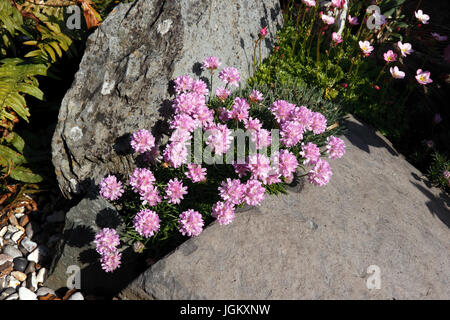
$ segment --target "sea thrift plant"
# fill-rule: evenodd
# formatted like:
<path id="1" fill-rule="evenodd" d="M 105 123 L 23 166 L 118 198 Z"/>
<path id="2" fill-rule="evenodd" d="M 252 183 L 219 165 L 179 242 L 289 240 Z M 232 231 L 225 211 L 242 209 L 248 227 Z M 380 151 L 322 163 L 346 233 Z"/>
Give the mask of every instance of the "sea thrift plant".
<path id="1" fill-rule="evenodd" d="M 150 245 L 177 235 L 188 237 L 199 236 L 206 225 L 214 219 L 221 225 L 233 223 L 238 208 L 245 205 L 258 206 L 262 204 L 269 189 L 277 190 L 290 183 L 302 170 L 310 183 L 321 186 L 328 183 L 332 175 L 330 165 L 321 156 L 336 159 L 342 157 L 345 151 L 344 141 L 331 135 L 319 145 L 306 140 L 305 138 L 324 134 L 327 130 L 327 119 L 323 114 L 281 99 L 264 103 L 268 98 L 256 89 L 248 90 L 244 96 L 232 95 L 229 86 L 239 86 L 240 76 L 237 69 L 228 67 L 218 70 L 221 64 L 217 57 L 210 56 L 203 61 L 204 70 L 217 77 L 225 83 L 225 87 L 220 87 L 213 93 L 203 80 L 194 79 L 187 74 L 174 79 L 174 96 L 172 104 L 172 113 L 167 122 L 169 130 L 161 143 L 155 139 L 148 130 L 141 129 L 132 134 L 130 144 L 134 151 L 144 155 L 128 178 L 128 184 L 124 185 L 116 176 L 108 175 L 99 182 L 100 196 L 112 201 L 119 200 L 126 227 L 121 239 L 115 230 L 106 228 L 99 231 L 94 240 L 102 267 L 107 272 L 114 272 L 121 264 L 120 239 L 132 240 L 136 252 L 142 252 Z M 249 147 L 235 149 L 238 139 L 235 128 L 245 132 L 244 140 Z M 196 160 L 197 150 L 211 154 L 216 162 L 208 163 L 203 156 L 203 163 Z M 275 141 L 280 148 L 272 148 Z M 230 154 L 234 156 L 230 162 L 227 158 Z M 202 139 L 196 142 L 200 132 Z"/>

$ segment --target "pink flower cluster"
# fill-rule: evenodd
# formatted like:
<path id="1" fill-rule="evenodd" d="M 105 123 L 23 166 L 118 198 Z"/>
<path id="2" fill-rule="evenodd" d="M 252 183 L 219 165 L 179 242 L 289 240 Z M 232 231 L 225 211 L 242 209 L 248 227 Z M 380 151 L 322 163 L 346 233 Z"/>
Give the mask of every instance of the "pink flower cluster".
<path id="1" fill-rule="evenodd" d="M 124 191 L 122 184 L 114 175 L 108 175 L 108 176 L 102 179 L 99 184 L 100 190 L 100 195 L 104 198 L 109 200 L 114 201 L 120 198 L 122 195 Z"/>
<path id="2" fill-rule="evenodd" d="M 133 220 L 133 226 L 136 231 L 143 237 L 148 238 L 152 236 L 159 231 L 160 227 L 160 219 L 156 212 L 148 209 L 144 209 L 139 211 L 136 215 Z"/>
<path id="3" fill-rule="evenodd" d="M 197 236 L 201 233 L 203 229 L 204 223 L 202 216 L 199 212 L 191 209 L 190 209 L 181 213 L 178 221 L 180 225 L 180 231 L 182 235 L 186 235 L 191 237 L 193 236 Z"/>
<path id="4" fill-rule="evenodd" d="M 151 133 L 148 130 L 142 129 L 132 134 L 131 141 L 131 145 L 135 152 L 141 153 L 141 154 L 147 151 L 150 151 L 155 145 L 155 139 Z"/>
<path id="5" fill-rule="evenodd" d="M 106 272 L 112 272 L 120 266 L 121 262 L 121 253 L 119 253 L 117 247 L 120 243 L 119 237 L 117 233 L 114 229 L 107 228 L 103 228 L 97 233 L 95 237 L 94 242 L 96 246 L 96 250 L 101 256 L 101 263 L 102 269 Z"/>

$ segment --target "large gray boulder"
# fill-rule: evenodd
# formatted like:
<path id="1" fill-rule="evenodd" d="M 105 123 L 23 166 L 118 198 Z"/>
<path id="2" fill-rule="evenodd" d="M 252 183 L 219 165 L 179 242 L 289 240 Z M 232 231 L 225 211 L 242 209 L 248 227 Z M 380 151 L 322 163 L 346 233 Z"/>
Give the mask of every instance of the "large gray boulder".
<path id="1" fill-rule="evenodd" d="M 237 214 L 235 221 L 227 226 L 212 224 L 199 237 L 188 240 L 169 255 L 155 264 L 127 287 L 120 296 L 125 299 L 450 299 L 450 199 L 438 189 L 429 187 L 421 178 L 421 174 L 393 149 L 388 141 L 358 121 L 351 119 L 347 123 L 349 131 L 344 138 L 348 149 L 343 159 L 332 161 L 333 175 L 331 182 L 326 187 L 316 187 L 307 183 L 300 193 L 268 197 L 260 208 Z M 379 273 L 380 283 L 374 281 Z"/>
<path id="2" fill-rule="evenodd" d="M 214 55 L 220 58 L 223 63 L 222 67 L 233 66 L 240 70 L 244 82 L 253 71 L 253 46 L 261 27 L 267 27 L 269 32 L 262 46 L 262 58 L 267 56 L 273 43 L 276 32 L 282 24 L 282 16 L 279 1 L 275 0 L 178 0 L 174 1 L 156 0 L 138 0 L 131 4 L 119 5 L 93 34 L 88 38 L 86 50 L 72 86 L 63 100 L 52 145 L 53 161 L 61 190 L 68 196 L 86 190 L 108 173 L 127 174 L 132 170 L 134 161 L 128 146 L 129 134 L 141 128 L 152 129 L 156 136 L 165 130 L 162 120 L 170 106 L 169 81 L 185 73 L 201 75 L 200 63 L 208 56 Z M 216 73 L 215 84 L 219 80 Z"/>

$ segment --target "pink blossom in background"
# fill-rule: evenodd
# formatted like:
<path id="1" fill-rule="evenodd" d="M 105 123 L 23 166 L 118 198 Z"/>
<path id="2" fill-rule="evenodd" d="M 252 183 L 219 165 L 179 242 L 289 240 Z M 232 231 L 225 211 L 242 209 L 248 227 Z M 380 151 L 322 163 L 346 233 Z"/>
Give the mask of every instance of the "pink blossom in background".
<path id="1" fill-rule="evenodd" d="M 204 95 L 205 96 L 209 94 L 209 91 L 207 86 L 205 82 L 201 80 L 195 80 L 192 85 L 191 90 L 193 92 L 200 95 Z"/>
<path id="2" fill-rule="evenodd" d="M 415 77 L 419 84 L 424 85 L 428 84 L 433 82 L 433 81 L 430 77 L 430 72 L 428 71 L 423 71 L 422 69 L 418 69 Z"/>
<path id="3" fill-rule="evenodd" d="M 302 143 L 302 150 L 299 154 L 304 158 L 305 158 L 303 162 L 304 165 L 315 165 L 319 159 L 321 154 L 320 155 L 320 150 L 317 146 L 317 145 L 311 142 L 309 142 L 306 144 Z"/>
<path id="4" fill-rule="evenodd" d="M 244 186 L 239 179 L 235 179 L 227 178 L 226 180 L 222 182 L 218 189 L 220 196 L 224 201 L 229 202 L 234 205 L 238 205 L 242 203 L 245 190 Z"/>
<path id="5" fill-rule="evenodd" d="M 223 87 L 220 87 L 216 89 L 216 95 L 222 102 L 224 101 L 230 96 L 231 92 L 230 90 Z"/>
<path id="6" fill-rule="evenodd" d="M 371 45 L 369 41 L 359 41 L 359 45 L 362 51 L 364 56 L 369 56 L 373 50 L 374 49 Z"/>
<path id="7" fill-rule="evenodd" d="M 359 23 L 357 17 L 351 17 L 351 15 L 349 15 L 348 18 L 348 22 L 352 25 L 358 25 Z"/>
<path id="8" fill-rule="evenodd" d="M 108 272 L 112 272 L 115 270 L 120 267 L 122 254 L 116 250 L 114 251 L 109 252 L 106 254 L 102 255 L 101 260 L 101 266 L 104 271 L 110 273 Z"/>
<path id="9" fill-rule="evenodd" d="M 259 33 L 259 36 L 262 38 L 266 37 L 268 33 L 267 28 L 268 27 L 265 27 L 261 29 Z"/>
<path id="10" fill-rule="evenodd" d="M 339 33 L 333 32 L 332 35 L 332 40 L 335 44 L 339 44 L 339 43 L 343 42 L 343 40 L 341 36 L 342 35 L 337 34 Z"/>
<path id="11" fill-rule="evenodd" d="M 206 145 L 210 146 L 211 150 L 218 154 L 223 154 L 227 152 L 230 147 L 232 142 L 234 138 L 233 137 L 232 132 L 226 125 L 222 124 L 216 124 L 212 126 L 207 131 L 209 135 L 206 141 L 205 140 Z"/>
<path id="12" fill-rule="evenodd" d="M 251 173 L 252 179 L 257 179 L 265 183 L 267 179 L 272 168 L 271 169 L 270 163 L 270 159 L 266 156 L 262 154 L 255 154 L 248 156 L 248 161 L 247 159 L 248 167 Z"/>
<path id="13" fill-rule="evenodd" d="M 153 174 L 149 169 L 143 168 L 136 168 L 133 172 L 131 176 L 130 175 L 129 183 L 132 187 L 133 191 L 139 193 L 144 193 L 151 188 L 156 180 Z"/>
<path id="14" fill-rule="evenodd" d="M 182 235 L 186 235 L 191 237 L 193 236 L 197 236 L 201 233 L 203 229 L 204 223 L 202 216 L 199 212 L 192 209 L 188 209 L 180 214 L 178 222 L 180 224 L 179 229 Z"/>
<path id="15" fill-rule="evenodd" d="M 314 184 L 318 186 L 324 186 L 330 181 L 332 174 L 331 168 L 329 164 L 326 160 L 320 159 L 319 159 L 315 165 L 308 173 L 308 179 L 309 183 Z"/>
<path id="16" fill-rule="evenodd" d="M 236 120 L 241 121 L 243 121 L 248 118 L 249 114 L 250 105 L 249 104 L 245 98 L 236 97 L 233 104 L 231 112 L 231 117 Z"/>
<path id="17" fill-rule="evenodd" d="M 187 187 L 182 185 L 182 181 L 180 181 L 176 178 L 169 180 L 166 189 L 166 194 L 165 199 L 168 199 L 168 202 L 174 204 L 179 204 L 184 197 L 184 195 L 188 193 L 187 191 Z"/>
<path id="18" fill-rule="evenodd" d="M 124 191 L 122 184 L 114 175 L 108 175 L 108 176 L 102 179 L 99 184 L 100 190 L 100 195 L 104 198 L 109 200 L 114 201 L 120 198 L 122 195 Z"/>
<path id="19" fill-rule="evenodd" d="M 316 1 L 314 0 L 302 0 L 302 1 L 306 6 L 311 7 L 315 6 L 316 5 Z"/>
<path id="20" fill-rule="evenodd" d="M 159 231 L 160 227 L 160 218 L 156 212 L 148 209 L 141 209 L 136 215 L 133 220 L 133 226 L 136 231 L 143 237 L 148 238 L 152 236 Z"/>
<path id="21" fill-rule="evenodd" d="M 272 173 L 268 176 L 266 184 L 269 185 L 270 185 L 282 182 L 281 181 L 281 174 L 280 174 L 276 172 L 274 173 Z"/>
<path id="22" fill-rule="evenodd" d="M 264 96 L 257 90 L 252 90 L 251 95 L 250 93 L 249 98 L 250 102 L 254 103 L 257 102 L 261 102 L 264 98 Z"/>
<path id="23" fill-rule="evenodd" d="M 326 149 L 330 159 L 336 159 L 340 158 L 344 155 L 345 151 L 345 143 L 342 139 L 332 136 L 331 136 L 327 138 L 327 142 Z"/>
<path id="24" fill-rule="evenodd" d="M 144 192 L 140 193 L 140 198 L 142 202 L 143 205 L 147 204 L 150 206 L 154 206 L 161 202 L 162 199 L 161 198 L 159 194 L 159 192 L 156 186 L 152 186 L 145 190 Z"/>
<path id="25" fill-rule="evenodd" d="M 212 217 L 216 218 L 219 224 L 224 225 L 226 225 L 230 223 L 234 220 L 235 214 L 235 210 L 234 205 L 228 202 L 224 202 L 220 201 L 216 203 L 215 203 L 212 208 L 212 214 L 211 212 Z"/>
<path id="26" fill-rule="evenodd" d="M 187 178 L 191 179 L 193 183 L 199 182 L 206 181 L 207 170 L 206 168 L 202 168 L 201 165 L 197 164 L 188 164 L 187 166 L 188 170 L 185 174 Z"/>
<path id="27" fill-rule="evenodd" d="M 204 69 L 213 70 L 217 69 L 222 63 L 221 63 L 217 57 L 211 56 L 206 58 L 205 59 L 202 64 Z"/>
<path id="28" fill-rule="evenodd" d="M 225 67 L 219 74 L 219 78 L 226 84 L 232 85 L 233 86 L 238 87 L 241 80 L 239 71 L 236 68 L 232 67 Z"/>
<path id="29" fill-rule="evenodd" d="M 428 24 L 430 19 L 429 15 L 425 14 L 424 14 L 422 10 L 417 10 L 419 11 L 415 11 L 415 16 L 420 22 L 424 24 Z"/>
<path id="30" fill-rule="evenodd" d="M 324 115 L 319 112 L 314 112 L 312 116 L 311 126 L 314 134 L 320 134 L 324 132 L 325 132 L 327 125 L 327 120 Z"/>
<path id="31" fill-rule="evenodd" d="M 384 60 L 389 63 L 391 62 L 395 62 L 397 59 L 397 54 L 395 54 L 392 50 L 388 50 L 385 54 L 384 52 Z"/>
<path id="32" fill-rule="evenodd" d="M 150 150 L 151 149 L 155 146 L 155 139 L 151 133 L 147 130 L 146 129 L 142 129 L 132 134 L 130 144 L 134 151 L 142 154 L 143 153 Z"/>
<path id="33" fill-rule="evenodd" d="M 255 130 L 251 131 L 251 135 L 250 137 L 252 142 L 255 143 L 256 149 L 259 150 L 263 148 L 268 147 L 271 145 L 272 141 L 271 135 L 269 131 L 265 129 L 261 129 L 256 131 Z"/>
<path id="34" fill-rule="evenodd" d="M 412 45 L 409 43 L 404 43 L 404 44 L 400 41 L 398 41 L 397 45 L 399 48 L 403 57 L 405 57 L 413 52 L 415 51 L 412 49 Z"/>
<path id="35" fill-rule="evenodd" d="M 181 76 L 177 77 L 174 81 L 175 85 L 174 88 L 177 94 L 181 94 L 181 93 L 190 91 L 192 87 L 192 85 L 194 81 L 188 74 Z"/>
<path id="36" fill-rule="evenodd" d="M 287 147 L 292 147 L 299 143 L 303 138 L 304 128 L 299 122 L 293 121 L 288 121 L 284 123 L 283 123 L 281 127 L 281 138 L 280 140 L 283 145 Z"/>
<path id="37" fill-rule="evenodd" d="M 436 33 L 431 33 L 432 36 L 438 41 L 445 41 L 449 38 L 446 36 L 441 36 L 440 34 Z"/>
<path id="38" fill-rule="evenodd" d="M 405 76 L 405 72 L 398 70 L 400 69 L 396 66 L 390 68 L 390 72 L 393 78 L 396 79 L 403 79 Z"/>
<path id="39" fill-rule="evenodd" d="M 335 23 L 335 21 L 334 17 L 324 14 L 322 14 L 321 17 L 322 20 L 325 24 L 330 25 Z"/>
<path id="40" fill-rule="evenodd" d="M 332 6 L 339 9 L 343 8 L 343 7 L 345 4 L 346 0 L 332 0 L 331 5 L 332 3 Z"/>
<path id="41" fill-rule="evenodd" d="M 265 189 L 260 181 L 253 179 L 249 179 L 245 185 L 245 201 L 248 205 L 253 206 L 259 206 L 264 199 L 265 195 Z"/>
<path id="42" fill-rule="evenodd" d="M 118 234 L 117 234 L 116 230 L 109 228 L 102 228 L 95 236 L 94 242 L 96 246 L 96 250 L 99 254 L 103 255 L 111 251 L 114 251 L 120 243 L 120 239 Z"/>
<path id="43" fill-rule="evenodd" d="M 261 124 L 259 119 L 250 117 L 249 118 L 244 120 L 244 125 L 246 130 L 249 131 L 258 131 L 262 128 L 262 124 Z"/>

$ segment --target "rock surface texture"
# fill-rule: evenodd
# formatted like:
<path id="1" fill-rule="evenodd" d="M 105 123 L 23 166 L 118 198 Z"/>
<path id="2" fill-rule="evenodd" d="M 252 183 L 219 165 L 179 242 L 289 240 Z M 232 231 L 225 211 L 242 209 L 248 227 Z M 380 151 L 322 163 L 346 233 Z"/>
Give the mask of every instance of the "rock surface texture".
<path id="1" fill-rule="evenodd" d="M 197 1 L 187 0 L 168 1 L 160 0 L 138 0 L 131 4 L 119 5 L 93 34 L 88 38 L 86 50 L 72 86 L 63 100 L 52 145 L 53 161 L 61 190 L 68 196 L 87 190 L 108 173 L 129 174 L 134 162 L 129 147 L 129 134 L 141 128 L 153 129 L 153 133 L 157 136 L 166 129 L 162 120 L 170 108 L 170 81 L 176 77 L 188 73 L 209 78 L 209 74 L 201 70 L 200 65 L 206 56 L 214 55 L 220 58 L 223 67 L 232 66 L 240 70 L 243 82 L 251 75 L 253 64 L 253 46 L 261 27 L 267 27 L 269 32 L 262 46 L 262 57 L 267 57 L 277 30 L 283 24 L 279 1 L 273 0 L 201 0 Z M 219 82 L 216 71 L 215 84 Z"/>
<path id="2" fill-rule="evenodd" d="M 260 208 L 237 214 L 235 221 L 227 226 L 212 224 L 199 237 L 190 239 L 142 274 L 121 293 L 123 299 L 450 299 L 450 199 L 438 189 L 428 187 L 420 177 L 420 173 L 395 151 L 387 140 L 356 120 L 350 118 L 347 124 L 349 130 L 344 138 L 348 148 L 344 158 L 332 161 L 333 175 L 330 185 L 320 188 L 307 183 L 301 192 L 267 198 Z M 375 288 L 378 284 L 374 279 L 380 274 L 379 289 L 368 289 L 367 281 Z"/>

